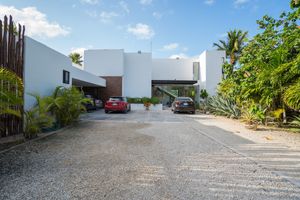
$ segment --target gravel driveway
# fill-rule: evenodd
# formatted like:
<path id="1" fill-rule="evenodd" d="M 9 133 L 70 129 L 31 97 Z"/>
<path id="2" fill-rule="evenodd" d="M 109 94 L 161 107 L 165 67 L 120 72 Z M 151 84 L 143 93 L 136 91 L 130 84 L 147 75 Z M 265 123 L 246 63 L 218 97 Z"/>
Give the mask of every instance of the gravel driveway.
<path id="1" fill-rule="evenodd" d="M 218 128 L 213 128 L 196 122 L 187 115 L 173 115 L 169 111 L 157 112 L 133 112 L 126 114 L 104 114 L 102 110 L 83 116 L 82 121 L 75 126 L 62 132 L 34 142 L 26 144 L 0 155 L 0 199 L 120 199 L 265 199 L 300 199 L 300 188 L 288 181 L 271 170 L 258 164 L 245 155 L 237 151 L 239 146 L 255 145 L 254 143 Z"/>

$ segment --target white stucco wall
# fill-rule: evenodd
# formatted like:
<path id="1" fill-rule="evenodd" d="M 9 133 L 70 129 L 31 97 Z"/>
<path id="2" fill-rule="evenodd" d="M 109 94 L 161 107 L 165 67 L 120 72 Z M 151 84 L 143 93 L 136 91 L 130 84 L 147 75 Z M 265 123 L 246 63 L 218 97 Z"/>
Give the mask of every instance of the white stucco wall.
<path id="1" fill-rule="evenodd" d="M 134 97 L 151 97 L 151 87 L 152 81 L 151 77 L 152 67 L 152 54 L 150 53 L 125 53 L 124 58 L 124 71 L 125 71 L 123 79 L 123 96 Z"/>
<path id="2" fill-rule="evenodd" d="M 25 94 L 25 98 L 24 107 L 26 110 L 32 107 L 36 100 L 27 93 L 36 93 L 42 96 L 50 95 L 57 86 L 61 86 L 70 87 L 72 84 L 72 79 L 75 78 L 82 81 L 85 81 L 93 85 L 104 86 L 106 84 L 105 80 L 82 70 L 77 68 L 73 67 L 70 59 L 66 56 L 26 36 L 25 41 L 24 70 Z M 66 70 L 70 72 L 70 84 L 63 84 L 63 70 Z"/>
<path id="3" fill-rule="evenodd" d="M 205 50 L 200 56 L 199 58 L 200 64 L 200 85 L 201 89 L 205 89 L 206 87 L 206 56 L 207 54 Z"/>
<path id="4" fill-rule="evenodd" d="M 124 72 L 124 50 L 113 49 L 111 50 L 99 50 L 95 49 L 97 50 L 86 50 L 84 53 L 84 69 L 89 72 L 98 76 L 123 76 Z"/>
<path id="5" fill-rule="evenodd" d="M 152 64 L 152 80 L 193 80 L 193 62 L 197 62 L 197 60 L 195 59 L 153 59 Z"/>
<path id="6" fill-rule="evenodd" d="M 205 88 L 210 96 L 215 95 L 216 93 L 218 84 L 221 82 L 222 78 L 222 68 L 223 62 L 226 56 L 226 55 L 225 51 L 220 51 L 215 50 L 211 51 L 205 51 L 200 55 L 200 59 L 201 89 Z"/>

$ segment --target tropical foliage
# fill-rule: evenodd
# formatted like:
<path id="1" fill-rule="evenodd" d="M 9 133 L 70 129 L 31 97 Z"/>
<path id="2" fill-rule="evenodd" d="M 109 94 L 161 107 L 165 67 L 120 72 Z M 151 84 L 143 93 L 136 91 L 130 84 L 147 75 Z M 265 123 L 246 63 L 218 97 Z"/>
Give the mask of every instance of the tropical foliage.
<path id="1" fill-rule="evenodd" d="M 23 83 L 22 79 L 18 77 L 15 73 L 9 70 L 2 67 L 0 67 L 0 88 L 1 86 L 0 95 L 0 115 L 9 114 L 21 117 L 21 114 L 20 110 L 13 109 L 17 106 L 19 106 L 23 105 Z"/>
<path id="2" fill-rule="evenodd" d="M 75 52 L 76 53 L 73 53 L 69 54 L 69 58 L 71 58 L 72 62 L 81 66 L 82 66 L 82 61 L 83 63 L 82 56 L 80 54 Z"/>
<path id="3" fill-rule="evenodd" d="M 227 41 L 221 40 L 219 40 L 219 43 L 215 43 L 212 45 L 218 48 L 218 50 L 222 50 L 226 51 L 226 56 L 230 59 L 230 63 L 233 67 L 235 65 L 238 60 L 243 49 L 244 43 L 246 41 L 248 32 L 244 32 L 240 30 L 232 30 L 234 31 L 229 31 L 227 34 Z"/>
<path id="4" fill-rule="evenodd" d="M 59 86 L 54 91 L 52 95 L 45 98 L 45 100 L 48 106 L 48 111 L 52 113 L 55 117 L 56 121 L 59 125 L 60 126 L 65 126 L 70 125 L 70 124 L 78 119 L 81 113 L 85 111 L 84 103 L 86 103 L 90 102 L 90 100 L 84 97 L 84 94 L 74 87 L 68 88 L 66 88 Z"/>
<path id="5" fill-rule="evenodd" d="M 39 133 L 44 129 L 52 127 L 54 122 L 54 117 L 49 114 L 48 110 L 48 106 L 45 98 L 40 97 L 38 94 L 31 94 L 36 100 L 36 105 L 32 108 L 29 110 L 25 112 L 25 130 L 24 134 L 26 138 L 32 138 L 36 137 L 38 133 Z"/>
<path id="6" fill-rule="evenodd" d="M 31 138 L 36 137 L 37 133 L 38 133 L 46 129 L 52 128 L 55 124 L 56 127 L 63 127 L 71 124 L 76 121 L 81 113 L 85 111 L 84 103 L 90 102 L 90 100 L 84 97 L 83 93 L 74 87 L 66 88 L 60 86 L 56 88 L 51 96 L 41 97 L 37 94 L 31 94 L 36 100 L 36 105 L 31 109 L 25 112 L 25 138 Z"/>
<path id="7" fill-rule="evenodd" d="M 282 110 L 280 117 L 282 122 L 286 122 L 289 113 L 300 112 L 300 29 L 298 24 L 300 17 L 299 1 L 294 1 L 291 3 L 293 6 L 291 12 L 283 12 L 278 19 L 273 18 L 269 16 L 265 16 L 257 22 L 262 33 L 257 34 L 242 47 L 241 51 L 237 51 L 239 56 L 235 56 L 232 62 L 224 64 L 223 68 L 226 75 L 225 79 L 220 84 L 218 90 L 219 98 L 229 100 L 242 110 L 242 113 L 253 114 L 254 111 L 249 111 L 249 107 L 245 109 L 244 105 L 254 104 L 264 108 L 264 115 L 271 115 L 277 110 Z M 219 49 L 224 46 L 225 47 L 233 46 L 232 37 L 228 37 L 228 42 L 222 41 L 223 46 L 219 45 Z M 237 61 L 241 64 L 239 68 L 234 70 L 232 63 Z M 233 48 L 227 48 L 226 51 L 228 56 L 233 57 L 228 50 Z"/>

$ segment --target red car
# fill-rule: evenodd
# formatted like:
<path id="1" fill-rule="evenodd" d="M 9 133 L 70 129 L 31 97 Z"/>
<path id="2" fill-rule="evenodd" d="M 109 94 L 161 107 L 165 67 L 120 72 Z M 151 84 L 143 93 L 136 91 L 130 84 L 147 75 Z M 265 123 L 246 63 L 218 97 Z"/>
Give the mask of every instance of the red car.
<path id="1" fill-rule="evenodd" d="M 130 111 L 130 104 L 128 102 L 126 97 L 122 97 L 116 96 L 114 97 L 110 97 L 108 101 L 105 104 L 105 108 L 104 106 L 105 112 L 105 113 L 112 112 L 122 112 L 126 113 L 126 112 Z"/>

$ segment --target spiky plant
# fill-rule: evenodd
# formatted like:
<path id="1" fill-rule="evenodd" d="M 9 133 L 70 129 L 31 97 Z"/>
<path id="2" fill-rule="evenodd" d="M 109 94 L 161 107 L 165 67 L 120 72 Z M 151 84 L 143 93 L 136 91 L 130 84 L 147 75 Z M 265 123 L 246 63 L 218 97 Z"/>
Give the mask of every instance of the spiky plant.
<path id="1" fill-rule="evenodd" d="M 235 103 L 235 102 L 229 99 L 227 99 L 221 96 L 213 96 L 208 99 L 208 107 L 211 112 L 218 115 L 221 115 L 233 118 L 239 118 L 241 115 L 241 111 Z"/>
<path id="2" fill-rule="evenodd" d="M 295 116 L 293 121 L 290 123 L 297 126 L 300 127 L 300 116 Z"/>

